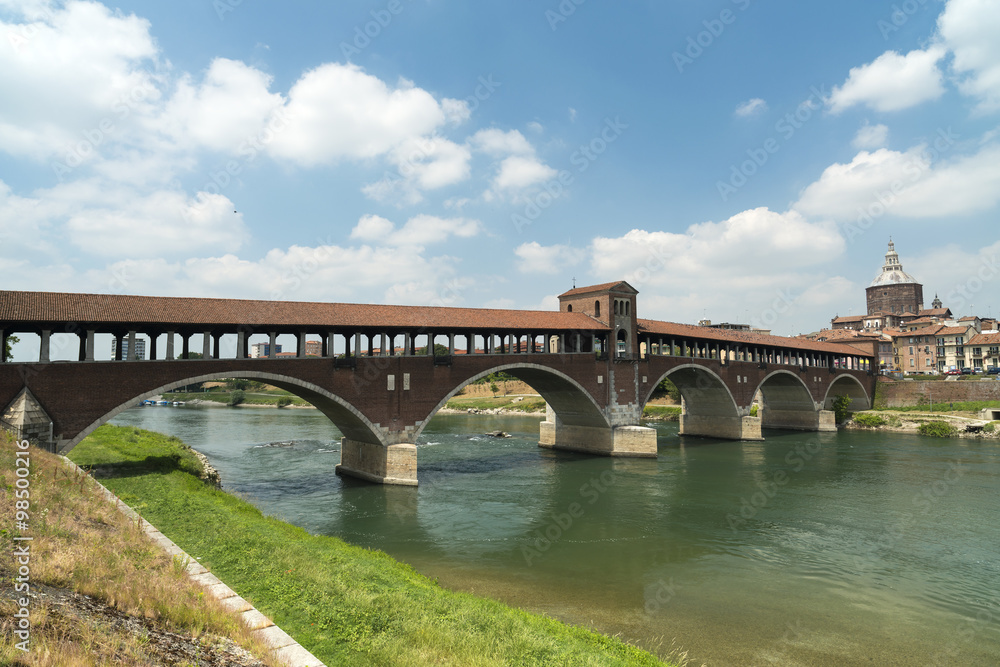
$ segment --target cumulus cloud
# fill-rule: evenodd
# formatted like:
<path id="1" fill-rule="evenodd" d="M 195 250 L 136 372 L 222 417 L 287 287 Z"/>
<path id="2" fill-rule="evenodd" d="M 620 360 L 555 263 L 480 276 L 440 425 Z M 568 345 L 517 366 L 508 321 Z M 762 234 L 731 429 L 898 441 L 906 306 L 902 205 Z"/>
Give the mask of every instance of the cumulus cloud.
<path id="1" fill-rule="evenodd" d="M 368 215 L 361 218 L 350 234 L 350 238 L 381 245 L 402 246 L 423 246 L 444 242 L 451 237 L 470 238 L 482 232 L 482 224 L 478 220 L 462 218 L 444 218 L 428 215 L 419 215 L 411 218 L 398 230 L 393 222 L 379 216 Z"/>
<path id="2" fill-rule="evenodd" d="M 760 115 L 768 110 L 768 106 L 766 101 L 760 98 L 753 98 L 738 105 L 734 113 L 736 116 L 744 118 Z"/>
<path id="3" fill-rule="evenodd" d="M 564 245 L 543 246 L 536 242 L 529 242 L 518 246 L 514 252 L 518 259 L 518 269 L 525 273 L 532 273 L 555 274 L 582 261 L 587 253 L 583 250 Z"/>
<path id="4" fill-rule="evenodd" d="M 285 111 L 291 120 L 288 127 L 276 136 L 268 147 L 272 154 L 304 166 L 332 163 L 345 158 L 370 158 L 385 154 L 406 140 L 431 134 L 448 120 L 445 112 L 435 98 L 425 90 L 407 85 L 392 87 L 355 65 L 328 63 L 307 72 L 291 87 Z"/>
<path id="5" fill-rule="evenodd" d="M 524 136 L 518 130 L 503 131 L 494 127 L 478 131 L 469 140 L 469 144 L 477 150 L 493 156 L 499 156 L 516 154 L 521 155 L 534 155 L 534 149 Z"/>
<path id="6" fill-rule="evenodd" d="M 993 144 L 984 146 L 978 153 L 951 157 L 939 151 L 948 144 L 939 143 L 930 145 L 923 144 L 902 152 L 883 149 L 859 152 L 850 163 L 830 165 L 818 180 L 807 187 L 793 208 L 808 215 L 844 221 L 854 220 L 877 204 L 880 213 L 888 212 L 897 216 L 915 218 L 964 215 L 988 209 L 1000 203 L 1000 146 Z"/>
<path id="7" fill-rule="evenodd" d="M 887 51 L 870 63 L 851 69 L 847 80 L 840 87 L 835 87 L 827 102 L 831 112 L 837 114 L 857 105 L 863 105 L 878 111 L 886 112 L 906 109 L 928 101 L 937 99 L 944 94 L 943 75 L 937 64 L 947 52 L 941 47 L 935 46 L 925 50 L 915 50 L 905 55 L 892 51 Z"/>
<path id="8" fill-rule="evenodd" d="M 960 77 L 959 88 L 963 93 L 979 100 L 977 111 L 984 113 L 1000 111 L 1000 42 L 996 39 L 1000 31 L 1000 13 L 992 0 L 950 0 L 938 21 L 938 31 L 943 42 L 953 53 L 952 69 Z"/>
<path id="9" fill-rule="evenodd" d="M 522 190 L 532 186 L 539 185 L 555 177 L 558 172 L 533 156 L 510 156 L 502 161 L 494 182 L 496 188 L 500 191 Z"/>
<path id="10" fill-rule="evenodd" d="M 866 122 L 858 131 L 852 142 L 852 146 L 858 149 L 875 149 L 884 147 L 887 141 L 888 135 L 888 127 L 883 124 L 870 125 Z"/>
<path id="11" fill-rule="evenodd" d="M 835 261 L 844 253 L 845 243 L 833 222 L 809 222 L 796 211 L 778 213 L 763 207 L 742 212 L 724 221 L 695 224 L 680 233 L 634 229 L 621 236 L 595 238 L 589 248 L 591 268 L 596 280 L 613 280 L 622 277 L 643 293 L 643 316 L 685 322 L 696 321 L 704 317 L 715 320 L 742 321 L 789 334 L 796 321 L 802 324 L 829 319 L 826 309 L 803 299 L 803 286 L 829 279 L 822 264 Z"/>

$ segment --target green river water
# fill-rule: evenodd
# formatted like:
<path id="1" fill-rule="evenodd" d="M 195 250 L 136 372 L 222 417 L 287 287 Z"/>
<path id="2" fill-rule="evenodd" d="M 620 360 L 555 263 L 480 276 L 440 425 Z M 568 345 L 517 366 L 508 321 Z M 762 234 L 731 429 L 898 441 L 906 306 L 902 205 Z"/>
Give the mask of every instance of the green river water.
<path id="1" fill-rule="evenodd" d="M 335 535 L 355 544 L 381 549 L 451 588 L 470 591 L 612 634 L 665 655 L 671 644 L 687 650 L 694 665 L 1000 665 L 1000 443 L 991 440 L 949 439 L 855 431 L 833 434 L 766 432 L 764 442 L 728 442 L 678 436 L 675 424 L 658 425 L 659 457 L 655 460 L 593 457 L 538 448 L 538 417 L 439 415 L 429 424 L 418 444 L 419 488 L 385 487 L 336 477 L 340 434 L 317 410 L 157 407 L 128 410 L 113 421 L 175 435 L 205 454 L 220 471 L 224 488 L 249 499 L 264 511 L 317 533 Z M 515 437 L 500 440 L 482 434 L 503 429 Z"/>

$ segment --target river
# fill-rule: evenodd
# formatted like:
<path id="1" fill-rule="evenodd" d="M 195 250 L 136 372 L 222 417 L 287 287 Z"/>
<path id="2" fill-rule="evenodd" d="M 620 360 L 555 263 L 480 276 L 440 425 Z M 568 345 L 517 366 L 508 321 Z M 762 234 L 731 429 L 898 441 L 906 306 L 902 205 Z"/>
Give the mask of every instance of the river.
<path id="1" fill-rule="evenodd" d="M 175 435 L 208 456 L 221 475 L 224 486 L 269 513 L 313 532 L 339 536 L 354 544 L 381 549 L 450 588 L 470 591 L 612 634 L 664 655 L 672 644 L 688 651 L 692 665 L 1000 665 L 1000 449 L 998 442 L 851 431 L 834 434 L 767 432 L 763 442 L 728 442 L 678 436 L 676 424 L 658 424 L 659 459 L 615 459 L 552 451 L 537 447 L 538 417 L 438 415 L 418 441 L 418 488 L 378 486 L 335 476 L 339 455 L 339 432 L 318 411 L 200 407 L 158 407 L 127 410 L 113 422 Z M 500 440 L 482 434 L 503 429 L 515 437 Z"/>

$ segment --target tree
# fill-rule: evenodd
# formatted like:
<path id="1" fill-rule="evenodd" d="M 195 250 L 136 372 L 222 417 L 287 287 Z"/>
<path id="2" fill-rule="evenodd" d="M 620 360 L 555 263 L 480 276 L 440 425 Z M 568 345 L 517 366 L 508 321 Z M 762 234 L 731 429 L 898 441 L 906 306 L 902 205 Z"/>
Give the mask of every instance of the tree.
<path id="1" fill-rule="evenodd" d="M 839 424 L 845 421 L 850 415 L 849 409 L 851 405 L 851 398 L 846 395 L 841 395 L 834 399 L 833 404 L 835 415 L 835 421 Z"/>
<path id="2" fill-rule="evenodd" d="M 666 378 L 664 378 L 657 386 L 653 393 L 653 397 L 657 397 L 665 395 L 669 396 L 673 401 L 679 403 L 681 398 L 679 390 L 673 382 Z"/>
<path id="3" fill-rule="evenodd" d="M 230 399 L 227 405 L 232 406 L 237 406 L 245 401 L 245 393 L 241 390 L 236 390 L 231 393 Z"/>
<path id="4" fill-rule="evenodd" d="M 292 399 L 287 396 L 283 396 L 278 398 L 276 402 L 276 408 L 283 408 L 287 406 L 292 404 Z"/>
<path id="5" fill-rule="evenodd" d="M 12 359 L 12 345 L 19 342 L 19 338 L 15 336 L 9 336 L 6 341 L 5 345 L 3 361 L 8 361 Z"/>
<path id="6" fill-rule="evenodd" d="M 490 382 L 490 389 L 493 394 L 493 397 L 496 398 L 498 393 L 499 389 L 498 385 L 494 382 Z"/>

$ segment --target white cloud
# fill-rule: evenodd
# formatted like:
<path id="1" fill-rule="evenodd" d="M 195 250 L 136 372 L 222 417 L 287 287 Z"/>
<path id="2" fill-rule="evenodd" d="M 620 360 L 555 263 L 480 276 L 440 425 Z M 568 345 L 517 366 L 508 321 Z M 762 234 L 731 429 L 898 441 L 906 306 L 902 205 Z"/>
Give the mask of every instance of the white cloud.
<path id="1" fill-rule="evenodd" d="M 448 123 L 454 125 L 460 124 L 467 120 L 471 117 L 471 111 L 467 101 L 448 98 L 441 99 L 442 110 Z"/>
<path id="2" fill-rule="evenodd" d="M 405 85 L 392 88 L 376 77 L 366 73 L 359 66 L 328 63 L 306 72 L 289 91 L 286 112 L 291 120 L 288 127 L 276 136 L 268 149 L 276 156 L 289 159 L 303 166 L 332 163 L 345 158 L 371 158 L 385 154 L 405 141 L 430 134 L 447 121 L 446 113 L 430 93 L 422 89 Z"/>
<path id="3" fill-rule="evenodd" d="M 200 85 L 194 86 L 189 75 L 182 78 L 157 124 L 161 130 L 173 138 L 174 142 L 181 145 L 191 142 L 214 150 L 235 152 L 242 143 L 260 134 L 268 118 L 283 106 L 282 96 L 267 92 L 271 82 L 270 76 L 239 61 L 218 58 L 213 61 Z"/>
<path id="4" fill-rule="evenodd" d="M 420 247 L 446 241 L 449 237 L 470 238 L 482 232 L 482 224 L 477 220 L 462 218 L 444 218 L 428 215 L 419 215 L 411 218 L 398 230 L 393 223 L 387 219 L 372 214 L 361 218 L 351 233 L 350 238 L 381 245 L 398 246 L 416 246 Z"/>
<path id="5" fill-rule="evenodd" d="M 96 2 L 72 2 L 62 8 L 50 9 L 39 4 L 29 13 L 32 18 L 16 23 L 0 23 L 3 46 L 0 50 L 0 90 L 7 91 L 0 106 L 0 151 L 41 160 L 64 155 L 90 133 L 94 143 L 101 143 L 109 125 L 119 132 L 129 111 L 144 110 L 159 96 L 156 58 L 158 53 L 146 20 L 117 13 Z"/>
<path id="6" fill-rule="evenodd" d="M 858 149 L 875 149 L 884 147 L 886 145 L 888 136 L 888 127 L 883 124 L 870 125 L 866 122 L 859 130 L 852 141 L 852 146 Z"/>
<path id="7" fill-rule="evenodd" d="M 962 92 L 980 100 L 977 110 L 981 112 L 994 112 L 1000 110 L 1000 40 L 996 39 L 1000 32 L 1000 12 L 994 0 L 950 0 L 938 20 L 939 35 L 954 54 L 952 68 L 961 78 L 959 85 Z"/>
<path id="8" fill-rule="evenodd" d="M 518 269 L 525 273 L 534 273 L 555 274 L 582 261 L 586 254 L 584 250 L 563 245 L 543 246 L 536 242 L 528 242 L 517 247 L 514 252 L 518 259 Z"/>
<path id="9" fill-rule="evenodd" d="M 793 325 L 807 327 L 812 322 L 829 320 L 827 308 L 804 299 L 803 287 L 831 279 L 823 273 L 822 263 L 835 261 L 844 253 L 845 243 L 833 223 L 811 223 L 794 211 L 779 213 L 759 208 L 742 212 L 725 221 L 696 224 L 679 233 L 634 229 L 620 237 L 596 237 L 590 246 L 591 264 L 595 280 L 625 279 L 643 294 L 643 316 L 683 322 L 696 321 L 704 317 L 718 321 L 745 321 L 789 334 Z"/>
<path id="10" fill-rule="evenodd" d="M 859 104 L 884 112 L 906 109 L 928 101 L 938 99 L 944 93 L 943 76 L 937 64 L 945 54 L 945 49 L 936 46 L 925 50 L 914 50 L 904 56 L 894 51 L 887 51 L 870 63 L 851 69 L 848 78 L 842 86 L 834 88 L 827 102 L 831 111 L 836 114 Z"/>
<path id="11" fill-rule="evenodd" d="M 477 150 L 493 156 L 503 156 L 516 154 L 525 155 L 534 155 L 534 149 L 524 136 L 518 130 L 512 130 L 505 132 L 495 127 L 478 131 L 469 140 L 469 144 Z"/>
<path id="12" fill-rule="evenodd" d="M 847 221 L 857 220 L 862 212 L 876 208 L 881 215 L 887 211 L 893 215 L 912 218 L 964 215 L 989 209 L 1000 202 L 1000 146 L 992 144 L 982 148 L 978 153 L 948 159 L 932 146 L 919 145 L 903 153 L 882 148 L 873 152 L 862 151 L 848 164 L 834 164 L 827 168 L 817 181 L 805 188 L 794 209 L 808 215 Z"/>
<path id="13" fill-rule="evenodd" d="M 734 113 L 736 116 L 744 118 L 762 114 L 768 110 L 768 106 L 766 101 L 760 98 L 753 98 L 738 105 Z"/>
<path id="14" fill-rule="evenodd" d="M 494 184 L 497 190 L 522 190 L 545 182 L 555 177 L 558 172 L 533 156 L 510 156 L 502 161 L 498 172 L 494 180 Z"/>

